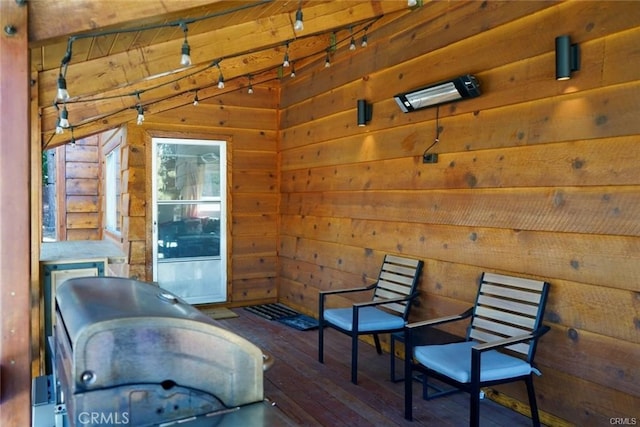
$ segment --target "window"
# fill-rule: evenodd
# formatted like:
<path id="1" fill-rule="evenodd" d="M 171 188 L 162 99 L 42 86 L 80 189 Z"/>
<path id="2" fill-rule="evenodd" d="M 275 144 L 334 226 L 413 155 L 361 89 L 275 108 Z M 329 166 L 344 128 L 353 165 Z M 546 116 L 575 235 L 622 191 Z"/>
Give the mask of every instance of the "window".
<path id="1" fill-rule="evenodd" d="M 105 228 L 109 231 L 119 234 L 121 229 L 120 193 L 120 177 L 121 173 L 120 166 L 120 147 L 118 146 L 106 155 L 105 186 Z"/>

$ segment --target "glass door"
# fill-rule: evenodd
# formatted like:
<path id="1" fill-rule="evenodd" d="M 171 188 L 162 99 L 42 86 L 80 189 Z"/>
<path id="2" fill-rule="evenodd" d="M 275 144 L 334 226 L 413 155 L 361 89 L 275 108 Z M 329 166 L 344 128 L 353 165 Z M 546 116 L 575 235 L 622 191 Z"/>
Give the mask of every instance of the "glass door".
<path id="1" fill-rule="evenodd" d="M 153 196 L 153 278 L 159 285 L 193 304 L 209 303 L 226 301 L 226 245 L 226 141 L 216 141 L 158 138 L 152 139 Z"/>

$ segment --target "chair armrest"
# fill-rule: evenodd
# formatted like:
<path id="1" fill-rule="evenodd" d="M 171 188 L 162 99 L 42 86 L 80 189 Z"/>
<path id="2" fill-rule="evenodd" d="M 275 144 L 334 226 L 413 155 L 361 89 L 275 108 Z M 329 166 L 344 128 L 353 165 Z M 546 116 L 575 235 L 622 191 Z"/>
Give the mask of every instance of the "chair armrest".
<path id="1" fill-rule="evenodd" d="M 410 329 L 418 328 L 428 326 L 433 326 L 451 322 L 460 320 L 465 319 L 471 316 L 473 312 L 473 308 L 471 308 L 461 314 L 443 317 L 411 323 L 406 325 L 405 328 Z"/>
<path id="2" fill-rule="evenodd" d="M 321 297 L 328 295 L 346 293 L 359 292 L 371 290 L 375 287 L 375 284 L 365 287 L 350 288 L 333 290 L 327 291 L 320 291 L 319 293 Z"/>
<path id="3" fill-rule="evenodd" d="M 476 345 L 471 349 L 476 351 L 481 352 L 504 347 L 511 345 L 516 344 L 538 338 L 550 330 L 550 326 L 543 326 L 532 332 L 532 333 L 514 336 L 512 337 L 499 340 Z"/>
<path id="4" fill-rule="evenodd" d="M 375 301 L 371 301 L 356 303 L 353 304 L 353 307 L 357 309 L 364 307 L 382 305 L 392 303 L 396 303 L 410 300 L 416 297 L 417 293 L 405 297 L 401 297 L 389 299 Z"/>

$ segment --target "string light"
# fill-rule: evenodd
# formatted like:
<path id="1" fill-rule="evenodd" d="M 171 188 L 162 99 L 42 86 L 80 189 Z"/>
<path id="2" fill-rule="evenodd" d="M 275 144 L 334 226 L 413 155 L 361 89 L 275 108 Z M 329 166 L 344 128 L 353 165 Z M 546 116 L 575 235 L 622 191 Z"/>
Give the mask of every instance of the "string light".
<path id="1" fill-rule="evenodd" d="M 249 94 L 253 94 L 254 92 L 253 86 L 252 83 L 252 77 L 250 74 L 248 77 L 248 81 L 249 80 L 247 93 Z"/>
<path id="2" fill-rule="evenodd" d="M 137 125 L 142 125 L 145 119 L 143 106 L 142 105 L 138 105 L 137 108 L 138 115 L 137 116 L 137 122 L 136 120 Z"/>
<path id="3" fill-rule="evenodd" d="M 294 30 L 297 31 L 304 31 L 303 14 L 301 9 L 302 1 L 300 1 L 299 7 L 297 11 L 296 12 L 296 20 L 294 24 Z"/>
<path id="4" fill-rule="evenodd" d="M 71 97 L 70 96 L 67 89 L 66 80 L 64 76 L 60 73 L 57 83 L 57 99 L 61 101 L 65 101 L 69 99 Z"/>
<path id="5" fill-rule="evenodd" d="M 284 57 L 283 62 L 283 67 L 289 67 L 290 65 L 288 50 L 289 48 L 289 42 L 286 43 L 286 48 Z"/>
<path id="6" fill-rule="evenodd" d="M 187 40 L 187 33 L 188 29 L 186 24 L 183 22 L 181 22 L 180 25 L 184 33 L 184 40 L 181 51 L 181 59 L 180 64 L 183 66 L 191 66 L 192 64 L 190 53 L 190 47 Z"/>
<path id="7" fill-rule="evenodd" d="M 56 123 L 55 134 L 59 135 L 64 133 L 64 130 L 60 124 L 61 120 L 59 116 Z"/>
<path id="8" fill-rule="evenodd" d="M 140 94 L 139 92 L 136 92 L 136 97 L 138 102 L 136 107 L 138 115 L 137 114 L 137 119 L 136 121 L 137 125 L 142 125 L 145 119 L 144 115 L 144 111 L 143 107 L 141 103 Z"/>
<path id="9" fill-rule="evenodd" d="M 59 121 L 59 126 L 64 129 L 69 128 L 70 124 L 68 120 L 68 112 L 65 105 L 62 110 L 60 114 Z"/>
<path id="10" fill-rule="evenodd" d="M 356 45 L 355 40 L 353 34 L 353 27 L 350 27 L 351 38 L 350 43 L 349 50 L 354 51 L 356 50 Z"/>
<path id="11" fill-rule="evenodd" d="M 111 34 L 118 34 L 124 31 L 111 30 L 106 32 L 84 34 L 79 36 L 73 36 L 68 39 L 67 51 L 62 59 L 58 81 L 58 88 L 56 100 L 53 104 L 60 113 L 56 123 L 55 132 L 52 136 L 62 134 L 65 128 L 70 128 L 66 106 L 61 112 L 56 101 L 70 99 L 66 86 L 66 81 L 65 77 L 67 64 L 70 62 L 73 42 L 79 39 L 101 36 Z M 138 111 L 137 123 L 141 125 L 144 121 L 144 109 L 140 101 L 139 92 L 135 92 L 124 95 L 113 95 L 102 98 L 90 97 L 90 99 L 76 99 L 71 103 L 93 102 L 105 99 L 137 95 L 139 103 L 134 108 Z M 180 26 L 184 33 L 184 40 L 182 52 L 190 59 L 190 49 L 187 39 L 187 24 L 211 17 L 208 15 L 187 21 L 176 21 L 159 25 L 163 27 L 171 27 Z M 209 65 L 186 76 L 182 76 L 170 82 L 165 82 L 146 90 L 156 89 L 192 76 L 214 66 L 218 67 L 219 73 L 217 87 L 222 90 L 225 86 L 225 80 L 218 60 Z M 295 79 L 296 75 L 295 67 L 289 56 L 290 41 L 287 41 L 285 54 L 282 65 L 278 67 L 280 79 L 282 75 L 282 67 L 291 67 L 290 77 Z M 335 30 L 331 34 L 329 48 L 325 49 L 326 54 L 325 61 L 325 68 L 331 68 L 330 52 L 337 51 L 338 43 Z M 361 47 L 367 47 L 367 31 L 380 17 L 369 22 L 363 29 L 356 32 L 364 31 L 361 41 Z M 353 27 L 348 27 L 351 33 L 349 50 L 353 50 L 355 46 Z M 296 16 L 302 26 L 301 1 Z M 127 30 L 128 31 L 141 31 L 158 27 L 154 27 L 144 27 Z M 197 106 L 199 102 L 197 89 L 192 103 Z M 321 52 L 316 52 L 298 59 L 304 59 L 316 55 Z M 253 86 L 251 80 L 248 89 L 248 93 L 253 93 Z M 416 0 L 418 5 L 422 5 L 422 0 Z"/>
<path id="12" fill-rule="evenodd" d="M 218 67 L 219 73 L 218 81 L 217 85 L 218 89 L 222 89 L 225 87 L 225 83 L 224 78 L 220 67 L 219 60 L 216 64 L 217 69 Z"/>

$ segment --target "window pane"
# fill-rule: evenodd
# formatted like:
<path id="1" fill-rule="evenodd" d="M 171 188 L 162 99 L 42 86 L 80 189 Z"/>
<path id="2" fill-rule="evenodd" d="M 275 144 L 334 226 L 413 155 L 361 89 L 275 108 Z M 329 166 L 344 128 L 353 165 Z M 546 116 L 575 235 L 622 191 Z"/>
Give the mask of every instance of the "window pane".
<path id="1" fill-rule="evenodd" d="M 107 230 L 114 232 L 120 232 L 120 222 L 121 222 L 120 207 L 120 147 L 117 147 L 106 155 L 105 199 L 106 211 L 105 226 Z"/>

